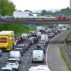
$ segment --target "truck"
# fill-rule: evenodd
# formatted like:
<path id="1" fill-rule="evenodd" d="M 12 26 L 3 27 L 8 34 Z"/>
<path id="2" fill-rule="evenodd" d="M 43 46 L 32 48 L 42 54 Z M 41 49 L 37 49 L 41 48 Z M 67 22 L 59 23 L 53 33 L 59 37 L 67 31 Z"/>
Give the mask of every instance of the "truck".
<path id="1" fill-rule="evenodd" d="M 3 51 L 7 50 L 5 51 L 9 51 L 13 49 L 14 43 L 15 42 L 14 37 L 14 31 L 1 31 L 0 34 L 0 49 L 2 49 Z"/>
<path id="2" fill-rule="evenodd" d="M 37 26 L 36 28 L 38 32 L 45 33 L 46 28 L 43 26 Z"/>

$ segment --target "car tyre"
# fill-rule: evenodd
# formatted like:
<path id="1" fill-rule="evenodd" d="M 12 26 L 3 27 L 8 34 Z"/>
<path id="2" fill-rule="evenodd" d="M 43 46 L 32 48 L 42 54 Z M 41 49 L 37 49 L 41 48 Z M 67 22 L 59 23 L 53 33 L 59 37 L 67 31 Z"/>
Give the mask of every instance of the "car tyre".
<path id="1" fill-rule="evenodd" d="M 34 63 L 33 59 L 32 58 L 32 63 Z"/>
<path id="2" fill-rule="evenodd" d="M 44 62 L 44 58 L 42 62 L 43 64 Z"/>

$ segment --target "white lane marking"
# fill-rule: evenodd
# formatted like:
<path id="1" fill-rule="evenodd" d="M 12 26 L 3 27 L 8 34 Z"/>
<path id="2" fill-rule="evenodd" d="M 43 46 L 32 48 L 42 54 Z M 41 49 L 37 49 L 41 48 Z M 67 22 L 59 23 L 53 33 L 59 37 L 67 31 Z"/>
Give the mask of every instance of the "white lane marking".
<path id="1" fill-rule="evenodd" d="M 46 50 L 46 65 L 48 66 L 47 56 L 48 54 L 49 44 Z"/>
<path id="2" fill-rule="evenodd" d="M 25 60 L 25 65 L 27 63 Z"/>
<path id="3" fill-rule="evenodd" d="M 27 58 L 28 60 L 28 57 Z"/>
<path id="4" fill-rule="evenodd" d="M 49 44 L 46 51 L 46 65 L 48 66 L 49 70 L 50 71 L 52 70 L 49 68 L 47 58 L 48 54 L 48 50 L 50 46 L 50 44 Z"/>
<path id="5" fill-rule="evenodd" d="M 25 66 L 22 67 L 25 68 Z"/>

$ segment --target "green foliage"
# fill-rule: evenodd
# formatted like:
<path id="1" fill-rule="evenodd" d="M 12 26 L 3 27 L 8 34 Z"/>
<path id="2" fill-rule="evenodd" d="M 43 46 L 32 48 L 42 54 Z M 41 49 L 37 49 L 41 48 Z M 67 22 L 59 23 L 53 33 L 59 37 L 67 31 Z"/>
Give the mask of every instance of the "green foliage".
<path id="1" fill-rule="evenodd" d="M 61 55 L 63 59 L 65 62 L 66 64 L 67 60 L 64 54 L 63 50 L 59 51 L 61 52 Z"/>
<path id="2" fill-rule="evenodd" d="M 8 24 L 0 24 L 0 31 L 6 30 L 10 30 L 14 31 L 16 36 L 18 36 L 22 34 L 24 32 L 28 32 L 36 29 L 36 27 L 32 27 L 24 26 L 23 24 L 19 24 L 11 23 L 13 24 L 10 23 Z"/>
<path id="3" fill-rule="evenodd" d="M 7 15 L 12 15 L 12 14 L 15 9 L 15 7 L 13 3 L 8 0 L 0 0 L 0 15 L 4 16 Z"/>
<path id="4" fill-rule="evenodd" d="M 27 28 L 30 30 L 28 31 L 32 31 L 37 29 L 36 28 L 34 25 L 33 27 L 31 26 Z"/>
<path id="5" fill-rule="evenodd" d="M 47 15 L 47 11 L 46 10 L 42 10 L 41 13 L 42 16 Z"/>
<path id="6" fill-rule="evenodd" d="M 70 9 L 68 8 L 64 9 L 60 9 L 62 10 L 60 11 L 62 14 L 67 16 L 68 14 L 68 17 L 71 13 Z"/>
<path id="7" fill-rule="evenodd" d="M 71 11 L 70 8 L 66 7 L 68 8 L 62 9 L 59 11 L 55 11 L 55 12 L 43 10 L 41 12 L 39 15 L 43 16 L 47 15 L 48 16 L 60 16 L 58 15 L 70 16 L 71 15 Z"/>
<path id="8" fill-rule="evenodd" d="M 71 71 L 71 65 L 68 64 L 67 58 L 64 52 L 64 49 L 61 48 L 60 50 L 61 56 L 67 66 L 68 70 Z"/>

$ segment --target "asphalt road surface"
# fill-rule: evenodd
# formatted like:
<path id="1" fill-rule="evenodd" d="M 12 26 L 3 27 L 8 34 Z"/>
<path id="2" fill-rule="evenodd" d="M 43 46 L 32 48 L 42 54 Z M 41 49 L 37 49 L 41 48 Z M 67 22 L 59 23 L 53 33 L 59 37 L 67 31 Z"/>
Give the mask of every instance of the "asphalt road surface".
<path id="1" fill-rule="evenodd" d="M 41 65 L 45 65 L 46 63 L 46 54 L 45 52 L 44 61 L 45 59 L 44 63 L 32 63 L 32 54 L 31 53 L 33 49 L 36 45 L 37 44 L 32 45 L 28 50 L 28 52 L 27 50 L 21 58 L 21 62 L 22 61 L 19 68 L 19 71 L 28 71 L 29 68 L 33 66 Z M 4 52 L 1 58 L 0 56 L 0 71 L 1 71 L 1 69 L 4 65 L 5 67 L 6 60 L 7 60 L 9 56 L 9 52 L 5 52 L 5 54 Z M 48 47 L 47 45 L 46 47 Z"/>

